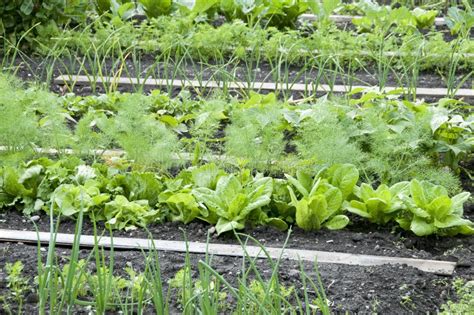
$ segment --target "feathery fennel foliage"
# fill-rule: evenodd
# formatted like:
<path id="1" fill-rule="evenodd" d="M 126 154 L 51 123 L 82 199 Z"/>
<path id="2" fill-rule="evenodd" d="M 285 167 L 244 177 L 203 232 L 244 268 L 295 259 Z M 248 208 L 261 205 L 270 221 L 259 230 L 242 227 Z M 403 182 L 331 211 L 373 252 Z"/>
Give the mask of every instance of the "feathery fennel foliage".
<path id="1" fill-rule="evenodd" d="M 318 102 L 310 112 L 302 118 L 294 141 L 297 151 L 301 158 L 316 166 L 321 165 L 330 166 L 336 164 L 348 164 L 360 165 L 364 157 L 364 153 L 360 149 L 357 144 L 351 140 L 355 125 L 347 124 L 345 120 L 340 118 L 336 110 L 336 107 L 327 102 Z"/>
<path id="2" fill-rule="evenodd" d="M 37 140 L 39 136 L 37 129 L 37 118 L 34 112 L 31 110 L 29 102 L 27 101 L 26 92 L 20 88 L 19 82 L 9 77 L 1 75 L 0 78 L 0 115 L 1 119 L 0 128 L 0 146 L 5 146 L 8 152 L 6 153 L 11 153 L 24 150 Z"/>
<path id="3" fill-rule="evenodd" d="M 273 163 L 283 158 L 285 146 L 284 135 L 283 131 L 285 127 L 281 110 L 281 105 L 274 104 L 260 105 L 249 108 L 235 109 L 231 116 L 231 123 L 226 129 L 226 141 L 225 148 L 228 155 L 239 159 L 246 162 L 248 166 L 261 170 L 271 170 Z"/>
<path id="4" fill-rule="evenodd" d="M 138 94 L 130 94 L 125 97 L 117 104 L 118 110 L 117 115 L 110 118 L 100 120 L 98 126 L 107 136 L 111 138 L 127 153 L 127 157 L 132 160 L 140 166 L 147 167 L 158 167 L 165 168 L 173 165 L 174 156 L 178 148 L 178 139 L 163 123 L 155 119 L 154 115 L 147 113 L 146 109 L 150 107 L 149 100 L 146 96 Z"/>

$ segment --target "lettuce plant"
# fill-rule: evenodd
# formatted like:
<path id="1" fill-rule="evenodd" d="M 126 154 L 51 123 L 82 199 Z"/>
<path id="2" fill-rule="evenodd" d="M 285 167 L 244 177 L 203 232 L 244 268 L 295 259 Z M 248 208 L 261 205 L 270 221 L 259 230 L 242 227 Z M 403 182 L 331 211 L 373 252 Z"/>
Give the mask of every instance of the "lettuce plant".
<path id="1" fill-rule="evenodd" d="M 145 12 L 148 18 L 155 18 L 161 15 L 169 14 L 171 12 L 172 2 L 171 0 L 138 0 L 138 2 L 142 5 Z"/>
<path id="2" fill-rule="evenodd" d="M 138 226 L 143 227 L 151 223 L 161 219 L 161 212 L 158 210 L 153 210 L 149 205 L 147 200 L 141 200 L 129 201 L 125 196 L 119 195 L 115 197 L 115 199 L 105 204 L 102 212 L 98 215 L 97 219 L 106 221 L 106 226 L 115 229 L 133 229 Z"/>
<path id="3" fill-rule="evenodd" d="M 425 181 L 419 181 L 415 179 L 410 182 L 410 194 L 411 198 L 405 195 L 404 202 L 407 209 L 404 214 L 397 221 L 403 229 L 410 230 L 418 236 L 424 236 L 433 234 L 446 235 L 454 235 L 459 234 L 474 235 L 474 226 L 473 222 L 462 218 L 463 214 L 463 204 L 470 197 L 470 193 L 464 192 L 450 198 L 445 188 Z"/>
<path id="4" fill-rule="evenodd" d="M 343 201 L 343 193 L 340 189 L 329 183 L 328 178 L 322 178 L 319 173 L 313 178 L 308 174 L 301 172 L 297 172 L 297 178 L 287 175 L 288 182 L 294 186 L 301 197 L 302 198 L 298 199 L 295 192 L 289 184 L 288 188 L 291 198 L 291 203 L 296 209 L 296 224 L 301 228 L 305 230 L 318 230 L 322 227 L 335 230 L 344 228 L 349 222 L 349 218 L 341 213 L 341 208 Z"/>
<path id="5" fill-rule="evenodd" d="M 389 187 L 384 184 L 381 185 L 376 189 L 369 185 L 364 183 L 356 190 L 355 194 L 359 200 L 352 200 L 345 205 L 346 210 L 369 220 L 370 222 L 383 225 L 394 219 L 400 210 L 404 209 L 404 205 L 399 196 L 407 190 L 409 183 L 407 182 L 401 182 Z"/>
<path id="6" fill-rule="evenodd" d="M 254 212 L 262 211 L 261 208 L 269 204 L 273 188 L 273 183 L 272 178 L 259 176 L 246 180 L 233 175 L 226 175 L 219 178 L 215 190 L 204 187 L 194 189 L 193 193 L 197 200 L 205 206 L 205 210 L 199 218 L 212 224 L 216 224 L 216 230 L 218 234 L 236 229 L 243 229 L 250 216 L 260 218 L 265 218 L 265 216 L 256 215 Z M 284 221 L 275 218 L 266 222 L 254 222 L 258 224 L 274 224 L 278 226 L 284 225 Z"/>
<path id="7" fill-rule="evenodd" d="M 201 210 L 193 195 L 188 192 L 180 192 L 171 195 L 165 202 L 169 208 L 171 221 L 177 221 L 182 222 L 186 224 L 191 222 L 200 214 Z"/>
<path id="8" fill-rule="evenodd" d="M 101 193 L 98 187 L 98 183 L 93 180 L 87 180 L 84 185 L 63 184 L 58 187 L 53 194 L 51 202 L 52 202 L 54 211 L 62 215 L 70 217 L 75 215 L 81 211 L 87 212 L 94 207 L 102 206 L 110 199 L 110 195 Z"/>

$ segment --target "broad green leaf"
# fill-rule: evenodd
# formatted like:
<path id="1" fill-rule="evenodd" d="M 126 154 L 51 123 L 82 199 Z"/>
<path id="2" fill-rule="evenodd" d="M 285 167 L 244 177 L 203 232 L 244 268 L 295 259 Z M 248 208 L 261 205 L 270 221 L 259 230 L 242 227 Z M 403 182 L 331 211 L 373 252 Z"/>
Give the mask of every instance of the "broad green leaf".
<path id="1" fill-rule="evenodd" d="M 311 198 L 311 207 L 305 199 L 299 201 L 296 205 L 296 222 L 299 227 L 307 231 L 312 230 L 317 230 L 321 228 L 321 223 L 319 218 L 318 211 L 322 213 L 327 212 L 327 204 L 325 199 L 323 195 L 317 195 Z"/>
<path id="2" fill-rule="evenodd" d="M 192 8 L 192 13 L 197 14 L 201 14 L 206 12 L 212 7 L 219 2 L 217 1 L 219 0 L 196 0 L 194 1 L 194 5 Z"/>
<path id="3" fill-rule="evenodd" d="M 461 193 L 456 195 L 451 198 L 453 211 L 451 212 L 456 215 L 461 216 L 463 215 L 463 206 L 466 201 L 470 198 L 470 193 L 468 192 L 463 192 Z"/>
<path id="4" fill-rule="evenodd" d="M 452 207 L 452 203 L 451 199 L 447 196 L 443 195 L 436 198 L 429 203 L 426 207 L 433 217 L 439 220 L 443 220 L 444 217 L 450 214 Z"/>
<path id="5" fill-rule="evenodd" d="M 408 181 L 405 181 L 394 184 L 389 189 L 392 196 L 396 196 L 400 194 L 403 194 L 407 192 L 410 184 Z"/>
<path id="6" fill-rule="evenodd" d="M 240 223 L 236 221 L 230 221 L 223 218 L 219 218 L 219 219 L 215 227 L 216 227 L 216 231 L 218 234 L 219 235 L 225 232 L 242 229 L 245 227 L 244 224 Z"/>
<path id="7" fill-rule="evenodd" d="M 231 220 L 236 219 L 234 220 L 239 220 L 245 218 L 246 216 L 252 209 L 247 209 L 246 206 L 248 202 L 248 200 L 247 195 L 241 193 L 237 193 L 239 194 L 232 196 L 234 197 L 230 203 L 229 203 L 227 208 L 226 211 L 224 211 L 220 213 L 217 214 L 224 218 Z M 242 210 L 246 210 L 245 212 Z"/>
<path id="8" fill-rule="evenodd" d="M 365 203 L 360 202 L 355 200 L 351 200 L 350 204 L 345 207 L 346 210 L 364 218 L 368 218 L 367 219 L 372 217 L 365 206 Z"/>
<path id="9" fill-rule="evenodd" d="M 279 218 L 271 217 L 273 218 L 268 218 L 265 223 L 270 226 L 274 227 L 279 230 L 282 231 L 286 231 L 288 228 L 288 226 L 286 222 Z"/>
<path id="10" fill-rule="evenodd" d="M 20 5 L 20 10 L 23 14 L 28 16 L 29 15 L 33 12 L 34 6 L 33 0 L 23 0 L 21 7 Z"/>
<path id="11" fill-rule="evenodd" d="M 172 209 L 172 221 L 180 221 L 186 224 L 189 223 L 197 217 L 200 213 L 199 205 L 197 203 L 195 199 L 192 194 L 186 193 L 177 193 L 168 198 L 166 202 Z"/>
<path id="12" fill-rule="evenodd" d="M 454 215 L 449 215 L 443 218 L 444 219 L 443 221 L 439 221 L 435 218 L 434 225 L 435 227 L 440 228 L 448 228 L 456 226 L 460 226 L 464 225 L 468 226 L 472 226 L 473 224 L 472 222 L 466 219 L 463 219 L 458 216 Z"/>
<path id="13" fill-rule="evenodd" d="M 410 190 L 412 198 L 415 202 L 417 206 L 422 207 L 426 206 L 428 202 L 428 201 L 425 195 L 424 189 L 420 182 L 418 180 L 414 179 L 413 179 L 410 184 Z"/>
<path id="14" fill-rule="evenodd" d="M 327 203 L 327 207 L 328 215 L 331 216 L 336 212 L 340 210 L 342 205 L 343 199 L 342 193 L 338 188 L 334 187 L 333 187 L 329 189 L 324 193 L 325 199 Z"/>
<path id="15" fill-rule="evenodd" d="M 342 229 L 347 226 L 348 222 L 349 224 L 349 219 L 347 216 L 343 215 L 336 215 L 324 224 L 325 227 L 331 230 L 337 230 Z"/>
<path id="16" fill-rule="evenodd" d="M 306 189 L 304 185 L 301 183 L 295 178 L 289 175 L 285 174 L 285 176 L 290 184 L 294 186 L 303 197 L 304 195 L 304 197 L 309 195 L 309 189 Z"/>
<path id="17" fill-rule="evenodd" d="M 335 165 L 328 169 L 329 179 L 329 183 L 334 186 L 340 189 L 342 193 L 342 197 L 344 200 L 352 193 L 355 186 L 359 178 L 359 173 L 357 169 L 354 165 L 350 164 L 343 164 L 341 165 Z"/>
<path id="18" fill-rule="evenodd" d="M 415 216 L 411 222 L 410 227 L 411 230 L 418 236 L 424 236 L 432 234 L 436 232 L 436 227 L 433 225 L 428 223 L 424 220 L 423 219 L 416 216 Z"/>
<path id="19" fill-rule="evenodd" d="M 439 110 L 435 111 L 431 119 L 430 125 L 431 127 L 432 132 L 434 133 L 445 123 L 449 120 L 449 118 L 448 113 L 444 110 Z"/>

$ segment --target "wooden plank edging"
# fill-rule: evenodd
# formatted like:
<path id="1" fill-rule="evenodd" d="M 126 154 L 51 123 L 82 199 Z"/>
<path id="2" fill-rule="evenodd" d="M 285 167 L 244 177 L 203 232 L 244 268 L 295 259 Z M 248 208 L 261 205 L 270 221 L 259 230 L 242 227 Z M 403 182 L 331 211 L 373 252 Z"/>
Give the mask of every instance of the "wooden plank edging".
<path id="1" fill-rule="evenodd" d="M 266 90 L 286 90 L 298 92 L 318 92 L 325 93 L 329 92 L 342 93 L 348 93 L 357 89 L 372 89 L 379 90 L 379 86 L 360 86 L 332 85 L 322 84 L 315 86 L 312 84 L 305 84 L 299 83 L 289 84 L 270 82 L 254 82 L 249 88 L 248 83 L 244 82 L 233 81 L 226 83 L 226 87 L 230 89 L 239 89 Z M 93 78 L 98 83 L 127 85 L 162 86 L 169 86 L 185 88 L 224 88 L 223 83 L 211 80 L 190 80 L 180 79 L 172 80 L 148 78 L 104 77 Z M 54 83 L 58 84 L 71 83 L 78 83 L 85 84 L 90 83 L 92 78 L 84 75 L 60 75 L 54 79 Z M 416 91 L 417 96 L 426 96 L 443 97 L 448 94 L 448 89 L 444 88 L 428 88 L 418 87 Z M 458 89 L 455 93 L 455 97 L 474 97 L 474 89 Z M 390 92 L 398 90 L 404 90 L 403 88 L 391 87 L 384 87 L 383 92 Z"/>
<path id="2" fill-rule="evenodd" d="M 388 264 L 393 265 L 405 265 L 416 268 L 425 272 L 434 273 L 444 275 L 452 275 L 456 266 L 456 262 L 395 257 L 355 254 L 296 249 L 285 249 L 273 247 L 266 247 L 265 249 L 273 260 L 280 258 L 291 260 L 298 260 L 328 264 L 336 264 L 366 266 L 376 266 Z M 116 237 L 112 239 L 109 237 L 100 237 L 98 241 L 98 245 L 109 248 L 113 245 L 114 249 L 145 250 L 150 250 L 154 248 L 159 251 L 183 252 L 187 252 L 195 254 L 209 254 L 219 256 L 227 256 L 240 257 L 247 256 L 241 245 L 234 245 L 210 243 L 174 241 Z M 51 234 L 48 232 L 40 232 L 0 229 L 0 241 L 7 242 L 15 242 L 36 243 L 39 241 L 44 244 L 49 244 Z M 74 239 L 74 235 L 70 234 L 56 233 L 56 244 L 64 246 L 72 246 Z M 266 257 L 261 248 L 254 246 L 246 246 L 246 252 L 251 257 L 265 258 Z M 80 239 L 80 243 L 82 247 L 93 247 L 95 243 L 94 237 L 89 235 L 82 235 Z"/>

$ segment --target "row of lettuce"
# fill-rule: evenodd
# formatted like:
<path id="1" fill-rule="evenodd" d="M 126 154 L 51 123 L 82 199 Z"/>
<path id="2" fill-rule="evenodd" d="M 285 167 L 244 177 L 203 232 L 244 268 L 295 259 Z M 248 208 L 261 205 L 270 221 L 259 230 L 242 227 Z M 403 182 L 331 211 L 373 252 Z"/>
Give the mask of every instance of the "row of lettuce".
<path id="1" fill-rule="evenodd" d="M 214 225 L 218 234 L 243 228 L 247 225 L 269 225 L 285 231 L 292 223 L 307 231 L 325 228 L 333 230 L 342 229 L 349 224 L 348 211 L 373 223 L 382 225 L 393 223 L 420 236 L 435 234 L 443 235 L 474 234 L 474 224 L 463 217 L 463 205 L 471 195 L 467 191 L 450 197 L 444 187 L 415 179 L 409 182 L 402 182 L 389 186 L 382 184 L 377 187 L 363 183 L 359 185 L 359 172 L 355 166 L 348 164 L 337 164 L 313 174 L 299 171 L 295 177 L 286 174 L 284 178 L 267 177 L 260 173 L 253 175 L 249 169 L 227 172 L 213 164 L 191 167 L 183 170 L 175 177 L 162 176 L 152 172 L 128 172 L 115 166 L 97 163 L 89 166 L 77 158 L 69 158 L 56 161 L 43 158 L 24 163 L 18 167 L 4 167 L 0 169 L 0 208 L 16 207 L 29 216 L 41 210 L 54 215 L 73 217 L 82 212 L 91 219 L 104 222 L 107 227 L 114 229 L 131 229 L 165 221 L 188 223 L 198 219 Z"/>

